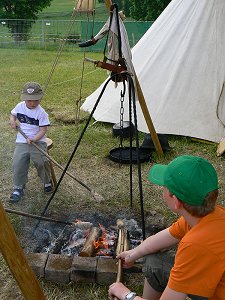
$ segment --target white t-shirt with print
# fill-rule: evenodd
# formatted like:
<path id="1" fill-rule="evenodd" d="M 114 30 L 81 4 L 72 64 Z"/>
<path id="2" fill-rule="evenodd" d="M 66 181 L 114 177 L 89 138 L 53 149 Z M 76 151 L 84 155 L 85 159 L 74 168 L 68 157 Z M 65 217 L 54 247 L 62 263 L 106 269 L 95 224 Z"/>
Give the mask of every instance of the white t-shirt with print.
<path id="1" fill-rule="evenodd" d="M 20 123 L 20 127 L 27 137 L 32 139 L 39 131 L 39 127 L 48 126 L 50 125 L 48 115 L 43 108 L 39 105 L 35 108 L 33 109 L 29 109 L 26 105 L 25 101 L 18 103 L 15 108 L 10 113 L 18 119 Z M 18 132 L 16 140 L 16 143 L 26 143 L 26 139 Z M 45 141 L 46 137 L 45 135 L 39 140 L 41 141 Z"/>

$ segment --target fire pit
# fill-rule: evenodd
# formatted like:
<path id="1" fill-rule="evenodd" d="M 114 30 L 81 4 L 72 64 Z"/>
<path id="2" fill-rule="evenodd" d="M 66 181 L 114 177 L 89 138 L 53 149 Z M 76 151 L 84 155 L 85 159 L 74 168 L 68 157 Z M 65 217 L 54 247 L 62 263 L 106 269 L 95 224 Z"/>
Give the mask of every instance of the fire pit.
<path id="1" fill-rule="evenodd" d="M 67 283 L 71 281 L 78 282 L 87 282 L 91 283 L 95 282 L 101 284 L 107 284 L 116 280 L 118 269 L 118 260 L 115 258 L 117 253 L 136 246 L 141 242 L 141 230 L 138 226 L 136 220 L 128 220 L 117 220 L 117 225 L 106 228 L 103 225 L 95 226 L 88 222 L 77 222 L 72 225 L 67 225 L 59 232 L 57 236 L 53 235 L 47 228 L 44 232 L 47 238 L 44 239 L 44 244 L 38 245 L 35 253 L 29 253 L 27 256 L 29 263 L 38 277 L 43 277 L 48 280 L 58 282 Z M 126 229 L 127 227 L 132 230 L 130 231 Z"/>

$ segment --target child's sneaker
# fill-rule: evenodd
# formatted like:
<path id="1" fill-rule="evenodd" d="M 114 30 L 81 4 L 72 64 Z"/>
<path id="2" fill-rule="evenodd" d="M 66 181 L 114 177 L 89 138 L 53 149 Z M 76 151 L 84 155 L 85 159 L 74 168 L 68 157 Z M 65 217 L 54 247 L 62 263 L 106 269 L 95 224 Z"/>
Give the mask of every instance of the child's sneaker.
<path id="1" fill-rule="evenodd" d="M 47 183 L 49 184 L 44 184 L 44 193 L 48 194 L 53 192 L 53 188 L 51 183 Z"/>
<path id="2" fill-rule="evenodd" d="M 15 203 L 19 201 L 20 199 L 21 201 L 21 199 L 24 194 L 23 189 L 16 188 L 16 190 L 15 188 L 10 196 L 10 201 L 13 203 Z"/>

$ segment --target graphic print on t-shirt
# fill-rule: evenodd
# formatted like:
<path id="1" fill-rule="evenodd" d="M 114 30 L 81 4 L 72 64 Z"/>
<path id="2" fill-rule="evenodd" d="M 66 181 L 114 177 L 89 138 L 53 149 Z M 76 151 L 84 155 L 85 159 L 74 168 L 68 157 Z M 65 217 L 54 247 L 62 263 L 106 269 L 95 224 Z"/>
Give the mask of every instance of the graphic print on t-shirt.
<path id="1" fill-rule="evenodd" d="M 32 118 L 20 113 L 17 113 L 17 119 L 18 119 L 20 123 L 26 123 L 26 124 L 39 126 L 39 120 Z"/>

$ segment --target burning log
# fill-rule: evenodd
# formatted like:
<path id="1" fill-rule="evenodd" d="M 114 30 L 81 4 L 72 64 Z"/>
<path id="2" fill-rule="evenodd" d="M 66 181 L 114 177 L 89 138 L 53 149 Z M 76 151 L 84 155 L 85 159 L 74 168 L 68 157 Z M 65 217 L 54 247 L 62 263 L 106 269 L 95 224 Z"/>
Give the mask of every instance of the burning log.
<path id="1" fill-rule="evenodd" d="M 85 257 L 89 257 L 94 256 L 95 249 L 94 242 L 101 236 L 102 232 L 102 230 L 100 228 L 96 227 L 92 227 L 92 228 L 87 238 L 86 242 L 81 251 L 79 255 L 80 256 Z"/>

